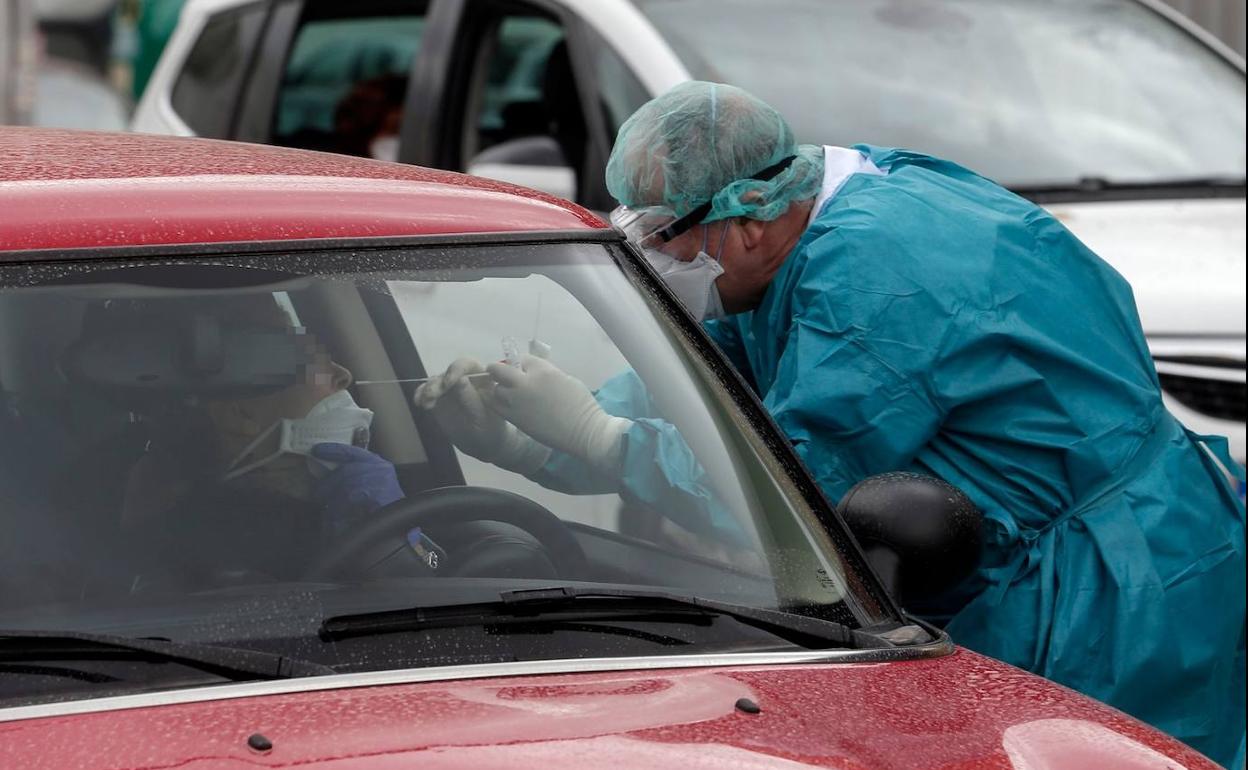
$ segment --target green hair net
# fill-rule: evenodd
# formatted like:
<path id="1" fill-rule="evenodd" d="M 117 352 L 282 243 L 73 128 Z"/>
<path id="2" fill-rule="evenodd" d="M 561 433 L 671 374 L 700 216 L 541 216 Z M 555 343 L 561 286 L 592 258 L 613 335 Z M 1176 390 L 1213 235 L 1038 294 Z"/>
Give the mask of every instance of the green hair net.
<path id="1" fill-rule="evenodd" d="M 817 196 L 823 178 L 823 149 L 813 145 L 797 145 L 790 127 L 777 110 L 742 89 L 723 84 L 693 81 L 682 83 L 643 105 L 621 126 L 605 172 L 608 190 L 621 204 L 632 209 L 662 207 L 678 218 L 710 201 L 711 211 L 702 221 L 708 222 L 739 216 L 769 221 L 782 215 L 792 203 Z M 797 156 L 789 167 L 766 182 L 748 178 L 791 156 Z"/>

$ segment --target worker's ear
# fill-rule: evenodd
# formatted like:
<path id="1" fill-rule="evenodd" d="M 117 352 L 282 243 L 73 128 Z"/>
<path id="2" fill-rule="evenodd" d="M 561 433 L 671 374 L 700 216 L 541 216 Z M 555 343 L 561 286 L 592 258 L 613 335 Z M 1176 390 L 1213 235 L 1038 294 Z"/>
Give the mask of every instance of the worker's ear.
<path id="1" fill-rule="evenodd" d="M 738 219 L 743 245 L 749 250 L 754 250 L 762 241 L 764 232 L 768 223 L 759 220 L 746 217 L 742 217 Z"/>
<path id="2" fill-rule="evenodd" d="M 749 250 L 756 248 L 761 241 L 766 222 L 748 217 L 738 217 L 737 222 L 741 228 L 743 245 Z M 762 196 L 758 190 L 748 190 L 741 195 L 742 203 L 752 203 L 758 201 Z"/>

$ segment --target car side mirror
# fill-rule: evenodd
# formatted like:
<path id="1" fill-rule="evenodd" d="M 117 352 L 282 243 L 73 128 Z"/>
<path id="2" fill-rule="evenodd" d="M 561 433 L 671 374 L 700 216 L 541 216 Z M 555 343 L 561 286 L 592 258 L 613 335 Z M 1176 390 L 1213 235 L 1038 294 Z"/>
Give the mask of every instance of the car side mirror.
<path id="1" fill-rule="evenodd" d="M 894 472 L 870 477 L 856 484 L 839 503 L 838 512 L 862 546 L 868 561 L 880 577 L 888 591 L 904 606 L 910 602 L 932 598 L 951 588 L 971 574 L 978 565 L 981 552 L 983 515 L 961 490 L 937 478 L 913 473 Z"/>

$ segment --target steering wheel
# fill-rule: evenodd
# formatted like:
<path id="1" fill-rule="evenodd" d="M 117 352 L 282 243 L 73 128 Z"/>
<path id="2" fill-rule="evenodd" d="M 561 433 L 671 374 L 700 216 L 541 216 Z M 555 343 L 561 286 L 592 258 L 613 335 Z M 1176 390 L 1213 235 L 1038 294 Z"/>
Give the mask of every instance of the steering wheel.
<path id="1" fill-rule="evenodd" d="M 307 580 L 334 580 L 349 576 L 359 576 L 400 552 L 410 552 L 406 535 L 416 527 L 435 539 L 441 533 L 471 522 L 499 522 L 519 530 L 537 542 L 527 544 L 515 538 L 491 538 L 496 541 L 508 540 L 528 556 L 535 550 L 548 559 L 561 579 L 580 579 L 586 572 L 587 559 L 580 544 L 561 520 L 541 505 L 520 495 L 486 487 L 454 486 L 427 490 L 395 502 L 375 512 L 342 539 L 330 545 L 304 575 Z M 452 564 L 463 555 L 453 551 L 448 558 Z"/>

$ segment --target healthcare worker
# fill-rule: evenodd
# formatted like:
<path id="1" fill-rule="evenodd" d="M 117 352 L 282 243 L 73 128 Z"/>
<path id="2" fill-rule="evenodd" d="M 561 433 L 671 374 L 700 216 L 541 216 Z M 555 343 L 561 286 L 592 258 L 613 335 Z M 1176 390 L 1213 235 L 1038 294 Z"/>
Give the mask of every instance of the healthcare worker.
<path id="1" fill-rule="evenodd" d="M 1221 439 L 1192 435 L 1166 411 L 1128 283 L 1044 210 L 956 164 L 912 152 L 860 145 L 852 148 L 798 146 L 786 121 L 771 107 L 738 88 L 690 81 L 645 104 L 621 128 L 607 168 L 608 188 L 623 205 L 613 216 L 749 381 L 832 502 L 869 475 L 901 469 L 933 474 L 963 489 L 986 514 L 986 544 L 978 573 L 936 605 L 908 608 L 943 622 L 956 642 L 1085 692 L 1165 730 L 1226 765 L 1241 761 L 1244 731 L 1245 514 L 1222 469 L 1240 474 Z M 631 450 L 632 408 L 650 417 L 636 389 L 609 382 L 590 402 L 549 386 L 567 376 L 545 361 L 527 357 L 521 370 L 491 365 L 497 384 L 486 405 L 521 437 L 562 452 L 593 455 L 604 472 Z M 683 459 L 670 443 L 650 442 L 649 450 Z"/>

